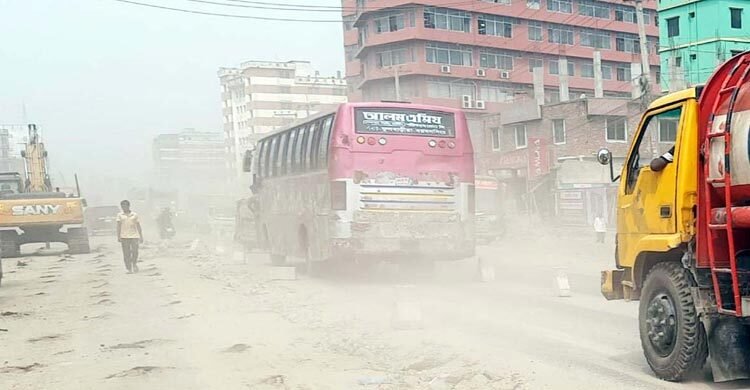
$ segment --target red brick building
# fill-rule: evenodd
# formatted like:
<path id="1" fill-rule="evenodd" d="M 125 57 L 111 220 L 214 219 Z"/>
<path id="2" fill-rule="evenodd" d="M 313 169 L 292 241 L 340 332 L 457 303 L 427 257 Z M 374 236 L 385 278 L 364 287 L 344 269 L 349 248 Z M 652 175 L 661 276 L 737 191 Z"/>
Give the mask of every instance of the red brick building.
<path id="1" fill-rule="evenodd" d="M 618 171 L 639 123 L 642 109 L 637 101 L 620 98 L 587 98 L 540 106 L 532 102 L 513 104 L 513 110 L 503 110 L 503 114 L 487 118 L 484 122 L 484 135 L 486 142 L 476 147 L 478 171 L 500 177 L 506 184 L 508 198 L 518 209 L 528 207 L 530 203 L 543 214 L 557 215 L 562 223 L 580 224 L 591 223 L 596 214 L 614 217 L 613 192 L 616 186 L 611 183 L 609 169 L 598 164 L 595 157 L 598 150 L 605 147 L 611 151 L 615 159 Z M 656 140 L 656 149 L 660 153 L 669 149 L 674 143 L 673 133 L 666 132 Z"/>
<path id="2" fill-rule="evenodd" d="M 344 7 L 346 67 L 350 101 L 396 99 L 468 109 L 469 113 L 499 112 L 502 103 L 533 95 L 532 68 L 542 67 L 546 103 L 560 101 L 561 62 L 566 61 L 570 96 L 594 96 L 594 51 L 601 52 L 603 96 L 630 96 L 633 78 L 639 74 L 640 53 L 634 7 L 615 0 L 341 0 Z M 652 80 L 659 80 L 657 50 L 658 28 L 655 24 L 656 0 L 644 0 Z"/>

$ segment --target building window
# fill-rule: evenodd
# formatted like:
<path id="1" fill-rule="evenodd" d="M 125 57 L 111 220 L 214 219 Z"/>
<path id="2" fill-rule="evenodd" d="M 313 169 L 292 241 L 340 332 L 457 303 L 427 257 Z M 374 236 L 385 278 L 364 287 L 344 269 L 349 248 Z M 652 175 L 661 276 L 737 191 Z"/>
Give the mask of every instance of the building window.
<path id="1" fill-rule="evenodd" d="M 679 36 L 680 32 L 679 27 L 679 17 L 674 17 L 666 19 L 667 25 L 667 36 L 670 37 Z"/>
<path id="2" fill-rule="evenodd" d="M 554 75 L 558 75 L 560 74 L 559 67 L 559 62 L 556 60 L 550 60 L 549 63 L 549 74 Z M 575 74 L 575 65 L 573 62 L 569 61 L 567 63 L 568 75 L 570 76 L 574 76 Z"/>
<path id="3" fill-rule="evenodd" d="M 552 132 L 553 142 L 556 144 L 563 144 L 566 142 L 565 125 L 565 119 L 553 119 L 552 122 Z"/>
<path id="4" fill-rule="evenodd" d="M 511 53 L 500 50 L 483 49 L 480 53 L 480 67 L 485 68 L 492 68 L 504 70 L 513 70 L 513 56 Z"/>
<path id="5" fill-rule="evenodd" d="M 636 12 L 634 7 L 629 7 L 617 5 L 615 8 L 615 20 L 630 23 L 637 24 Z M 645 12 L 644 15 L 645 18 Z"/>
<path id="6" fill-rule="evenodd" d="M 483 100 L 490 102 L 503 102 L 512 101 L 513 97 L 513 90 L 503 85 L 495 84 L 493 83 L 491 84 L 480 85 L 480 95 Z"/>
<path id="7" fill-rule="evenodd" d="M 560 95 L 559 90 L 552 90 L 547 93 L 546 94 L 546 98 L 545 102 L 549 104 L 553 104 L 561 102 L 560 101 Z"/>
<path id="8" fill-rule="evenodd" d="M 406 18 L 405 14 L 396 14 L 378 18 L 374 19 L 375 28 L 375 32 L 378 34 L 388 32 L 392 32 L 404 29 L 406 26 Z"/>
<path id="9" fill-rule="evenodd" d="M 737 29 L 741 29 L 742 27 L 742 13 L 743 9 L 739 8 L 730 8 L 731 22 L 731 28 Z"/>
<path id="10" fill-rule="evenodd" d="M 478 18 L 478 33 L 481 35 L 490 35 L 511 38 L 512 34 L 513 21 L 512 19 L 500 16 L 488 15 L 480 15 Z"/>
<path id="11" fill-rule="evenodd" d="M 679 68 L 680 67 L 682 66 L 682 58 L 681 56 L 679 57 L 675 57 L 675 66 Z"/>
<path id="12" fill-rule="evenodd" d="M 537 10 L 541 9 L 540 8 L 540 6 L 541 0 L 526 0 L 526 4 L 527 8 Z"/>
<path id="13" fill-rule="evenodd" d="M 547 9 L 550 11 L 565 13 L 572 13 L 572 0 L 547 0 Z"/>
<path id="14" fill-rule="evenodd" d="M 529 40 L 536 41 L 542 41 L 543 39 L 542 26 L 542 22 L 530 21 L 528 23 L 528 36 Z"/>
<path id="15" fill-rule="evenodd" d="M 631 70 L 630 66 L 626 65 L 621 65 L 616 67 L 616 79 L 619 81 L 632 81 Z"/>
<path id="16" fill-rule="evenodd" d="M 440 78 L 428 78 L 427 83 L 427 93 L 429 97 L 436 98 L 450 98 L 455 99 L 460 98 L 465 95 L 474 96 L 476 92 L 474 83 L 459 81 L 450 82 Z"/>
<path id="17" fill-rule="evenodd" d="M 595 1 L 587 0 L 579 0 L 578 6 L 580 15 L 588 16 L 593 17 L 605 19 L 609 19 L 610 7 L 608 4 Z"/>
<path id="18" fill-rule="evenodd" d="M 601 49 L 611 49 L 611 36 L 609 32 L 600 30 L 586 29 L 582 29 L 580 32 L 580 42 L 582 46 L 583 46 Z"/>
<path id="19" fill-rule="evenodd" d="M 517 149 L 525 148 L 527 146 L 527 142 L 526 125 L 518 125 L 513 127 L 515 136 L 515 144 Z"/>
<path id="20" fill-rule="evenodd" d="M 580 68 L 581 72 L 581 77 L 588 78 L 594 78 L 594 68 L 593 64 L 589 63 L 582 63 Z"/>
<path id="21" fill-rule="evenodd" d="M 413 62 L 413 58 L 411 50 L 404 48 L 395 49 L 379 52 L 376 53 L 376 63 L 377 67 L 382 68 L 388 67 L 396 65 L 404 64 L 408 62 Z"/>
<path id="22" fill-rule="evenodd" d="M 470 32 L 471 17 L 469 13 L 462 11 L 443 8 L 429 7 L 424 8 L 424 27 L 427 28 L 440 29 L 464 32 Z"/>
<path id="23" fill-rule="evenodd" d="M 659 143 L 668 143 L 673 144 L 676 140 L 677 128 L 679 119 L 675 119 L 671 118 L 667 119 L 658 118 L 659 138 Z"/>
<path id="24" fill-rule="evenodd" d="M 607 80 L 611 80 L 612 78 L 612 67 L 609 65 L 604 65 L 603 63 L 602 68 L 602 79 Z"/>
<path id="25" fill-rule="evenodd" d="M 622 33 L 618 33 L 616 37 L 616 50 L 618 51 L 639 54 L 640 52 L 640 45 L 639 40 L 637 35 Z"/>
<path id="26" fill-rule="evenodd" d="M 532 72 L 534 68 L 542 68 L 543 66 L 543 61 L 542 59 L 534 58 L 529 58 L 529 71 Z"/>
<path id="27" fill-rule="evenodd" d="M 548 40 L 550 43 L 554 43 L 572 45 L 574 44 L 574 34 L 573 30 L 567 27 L 558 25 L 551 25 L 547 27 L 548 33 Z"/>
<path id="28" fill-rule="evenodd" d="M 606 141 L 611 142 L 625 142 L 627 137 L 627 123 L 625 117 L 611 117 L 606 119 L 605 118 L 606 137 Z"/>
<path id="29" fill-rule="evenodd" d="M 559 64 L 557 60 L 549 60 L 548 65 L 548 70 L 549 74 L 554 75 L 559 75 Z"/>
<path id="30" fill-rule="evenodd" d="M 494 128 L 490 129 L 491 133 L 492 145 L 492 149 L 495 151 L 499 151 L 501 148 L 500 140 L 501 134 L 501 129 L 499 128 Z"/>
<path id="31" fill-rule="evenodd" d="M 465 48 L 458 45 L 442 43 L 436 43 L 428 42 L 426 45 L 426 62 L 462 66 L 472 66 L 472 50 L 469 48 Z"/>

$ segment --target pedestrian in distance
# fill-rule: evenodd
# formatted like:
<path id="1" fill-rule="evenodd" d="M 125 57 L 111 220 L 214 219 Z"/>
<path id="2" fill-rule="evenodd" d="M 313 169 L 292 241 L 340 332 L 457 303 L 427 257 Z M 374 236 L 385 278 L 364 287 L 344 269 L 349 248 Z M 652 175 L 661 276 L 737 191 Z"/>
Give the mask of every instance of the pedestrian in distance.
<path id="1" fill-rule="evenodd" d="M 601 214 L 594 218 L 594 228 L 596 235 L 596 243 L 604 243 L 605 236 L 606 230 L 606 222 Z"/>
<path id="2" fill-rule="evenodd" d="M 138 272 L 138 268 L 137 264 L 138 256 L 139 244 L 143 243 L 143 238 L 142 229 L 137 214 L 130 209 L 130 202 L 124 199 L 120 204 L 122 210 L 117 217 L 117 232 L 118 240 L 121 244 L 122 248 L 125 265 L 128 273 Z"/>

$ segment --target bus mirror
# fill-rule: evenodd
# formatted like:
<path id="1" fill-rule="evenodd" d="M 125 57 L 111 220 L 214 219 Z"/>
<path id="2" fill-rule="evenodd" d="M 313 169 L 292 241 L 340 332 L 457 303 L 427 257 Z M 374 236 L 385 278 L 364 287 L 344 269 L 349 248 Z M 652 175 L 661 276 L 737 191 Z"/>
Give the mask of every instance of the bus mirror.
<path id="1" fill-rule="evenodd" d="M 603 148 L 599 150 L 597 154 L 597 158 L 598 162 L 602 165 L 609 165 L 611 161 L 611 153 L 608 149 L 604 148 Z"/>
<path id="2" fill-rule="evenodd" d="M 597 161 L 602 165 L 609 165 L 610 171 L 610 178 L 612 182 L 616 181 L 620 178 L 619 174 L 616 178 L 614 175 L 614 171 L 612 155 L 610 151 L 605 148 L 601 148 L 597 153 Z"/>

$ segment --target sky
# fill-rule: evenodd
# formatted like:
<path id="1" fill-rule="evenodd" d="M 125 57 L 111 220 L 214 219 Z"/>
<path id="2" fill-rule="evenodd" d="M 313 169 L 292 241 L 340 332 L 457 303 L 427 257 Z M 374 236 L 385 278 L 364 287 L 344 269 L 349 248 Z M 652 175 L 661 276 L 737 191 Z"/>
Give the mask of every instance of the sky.
<path id="1" fill-rule="evenodd" d="M 309 60 L 323 75 L 333 75 L 344 68 L 342 25 L 335 23 L 300 23 L 250 20 L 188 14 L 149 8 L 108 0 L 0 0 L 0 124 L 36 122 L 41 127 L 50 156 L 53 174 L 71 177 L 73 172 L 89 175 L 146 176 L 151 166 L 151 142 L 156 134 L 178 131 L 185 128 L 222 132 L 220 89 L 216 72 L 219 67 L 236 66 L 247 60 Z M 248 15 L 310 19 L 338 19 L 339 14 L 331 12 L 293 12 L 210 6 L 187 0 L 138 0 L 144 2 L 179 8 Z M 339 0 L 314 0 L 309 4 L 340 6 Z M 287 3 L 307 4 L 309 0 L 295 0 Z M 224 3 L 246 4 L 229 0 L 215 1 Z M 280 3 L 284 0 L 266 0 Z"/>

